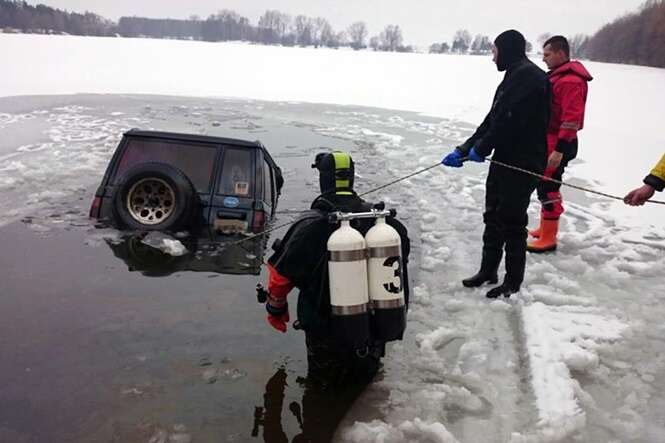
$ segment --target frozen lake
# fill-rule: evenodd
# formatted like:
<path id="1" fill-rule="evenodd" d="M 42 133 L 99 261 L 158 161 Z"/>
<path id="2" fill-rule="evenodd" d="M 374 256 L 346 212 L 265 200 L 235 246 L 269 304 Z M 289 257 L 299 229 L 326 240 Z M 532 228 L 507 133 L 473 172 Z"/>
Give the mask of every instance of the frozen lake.
<path id="1" fill-rule="evenodd" d="M 10 246 L 0 254 L 3 283 L 0 300 L 0 353 L 14 357 L 0 362 L 1 404 L 0 437 L 20 442 L 51 434 L 74 440 L 131 441 L 188 437 L 195 441 L 278 441 L 284 431 L 289 440 L 302 432 L 296 414 L 286 406 L 294 402 L 304 411 L 317 411 L 296 381 L 304 372 L 302 335 L 291 330 L 285 337 L 271 332 L 253 298 L 254 277 L 217 277 L 187 271 L 152 279 L 131 271 L 111 253 L 101 233 L 87 223 L 86 212 L 95 188 L 123 130 L 136 127 L 261 139 L 285 171 L 286 183 L 279 210 L 300 210 L 317 192 L 309 164 L 320 148 L 349 149 L 357 163 L 359 192 L 437 162 L 448 149 L 465 138 L 484 111 L 499 77 L 485 58 L 340 52 L 140 40 L 0 36 L 0 47 L 13 57 L 0 62 L 7 79 L 0 89 L 0 116 L 0 239 Z M 407 338 L 390 349 L 381 376 L 354 402 L 347 399 L 326 418 L 332 428 L 348 412 L 337 432 L 342 441 L 443 442 L 661 441 L 665 431 L 662 409 L 665 404 L 665 275 L 665 235 L 661 208 L 628 211 L 619 205 L 568 190 L 559 251 L 552 255 L 529 257 L 526 281 L 520 296 L 488 303 L 481 290 L 463 290 L 459 280 L 476 270 L 480 251 L 485 165 L 469 165 L 460 170 L 436 169 L 371 196 L 396 207 L 409 228 L 414 245 L 413 294 Z M 573 182 L 619 193 L 638 183 L 665 146 L 657 121 L 663 114 L 663 70 L 590 63 L 593 75 L 588 124 L 581 136 L 581 155 L 568 176 Z M 264 393 L 283 396 L 284 409 L 253 437 L 255 407 L 265 407 Z M 162 58 L 164 69 L 149 69 L 143 61 L 166 49 L 188 60 L 197 72 L 168 69 L 178 57 Z M 135 76 L 107 69 L 121 50 L 140 67 Z M 126 92 L 264 98 L 272 101 L 117 94 Z M 235 58 L 246 71 L 223 70 L 216 51 Z M 23 95 L 103 91 L 109 95 L 27 96 Z M 370 105 L 403 110 L 304 103 L 314 101 Z M 31 51 L 44 52 L 33 64 L 16 62 Z M 71 278 L 71 267 L 82 270 L 80 279 Z M 115 281 L 122 281 L 122 293 L 116 294 Z"/>
<path id="2" fill-rule="evenodd" d="M 205 252 L 199 250 L 188 267 L 177 257 L 158 257 L 132 238 L 123 240 L 117 231 L 95 228 L 86 216 L 91 200 L 123 131 L 135 127 L 210 134 L 262 140 L 283 170 L 286 181 L 276 223 L 285 223 L 315 198 L 319 180 L 310 167 L 315 153 L 336 148 L 350 150 L 360 168 L 366 169 L 374 151 L 371 144 L 337 138 L 326 124 L 357 119 L 360 108 L 352 110 L 316 105 L 144 96 L 82 95 L 0 98 L 0 111 L 4 115 L 0 156 L 3 171 L 0 198 L 5 210 L 0 218 L 0 241 L 9 246 L 0 255 L 3 282 L 0 300 L 0 350 L 5 357 L 0 362 L 0 441 L 104 441 L 145 442 L 153 438 L 191 438 L 195 441 L 247 441 L 255 437 L 276 442 L 283 436 L 306 435 L 315 441 L 328 441 L 358 394 L 354 391 L 333 397 L 305 386 L 306 365 L 303 334 L 291 329 L 284 337 L 266 324 L 264 308 L 255 302 L 254 286 L 266 276 L 220 274 L 234 263 L 238 269 L 255 260 L 246 252 L 210 262 Z M 385 170 L 363 175 L 361 190 L 387 180 L 391 173 Z M 302 411 L 298 418 L 288 410 L 292 403 Z M 269 242 L 284 234 L 284 228 L 270 237 Z M 269 399 L 284 397 L 283 406 Z"/>

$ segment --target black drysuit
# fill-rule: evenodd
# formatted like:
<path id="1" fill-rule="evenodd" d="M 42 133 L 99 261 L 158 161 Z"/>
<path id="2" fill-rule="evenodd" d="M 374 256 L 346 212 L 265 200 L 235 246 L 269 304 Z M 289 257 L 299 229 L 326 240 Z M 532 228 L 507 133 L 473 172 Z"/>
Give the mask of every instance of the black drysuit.
<path id="1" fill-rule="evenodd" d="M 331 310 L 327 261 L 327 240 L 338 227 L 327 222 L 327 214 L 334 211 L 349 212 L 364 212 L 372 209 L 372 205 L 367 203 L 355 194 L 339 196 L 333 193 L 319 197 L 312 203 L 311 210 L 305 213 L 289 230 L 269 260 L 270 265 L 282 276 L 288 278 L 299 290 L 297 314 L 300 327 L 305 331 L 308 354 L 308 365 L 310 376 L 318 378 L 328 378 L 331 373 L 337 378 L 345 378 L 345 375 L 362 377 L 362 374 L 345 374 L 346 371 L 366 371 L 370 379 L 378 368 L 378 360 L 383 353 L 384 343 L 375 343 L 371 346 L 374 354 L 365 359 L 359 360 L 355 358 L 355 350 L 341 349 L 335 342 L 330 320 Z M 401 239 L 403 283 L 405 299 L 408 305 L 409 286 L 408 281 L 408 258 L 410 250 L 410 244 L 406 228 L 394 218 L 388 217 L 385 221 L 398 231 Z M 356 219 L 350 224 L 364 235 L 373 225 L 374 221 L 370 219 Z"/>
<path id="2" fill-rule="evenodd" d="M 493 159 L 540 174 L 544 172 L 547 160 L 547 149 L 546 132 L 549 118 L 550 96 L 550 86 L 546 73 L 524 57 L 516 57 L 507 67 L 505 77 L 496 90 L 491 110 L 472 136 L 456 149 L 466 156 L 473 147 L 479 155 L 486 156 L 494 151 Z M 495 273 L 500 263 L 504 247 L 506 251 L 506 283 L 519 287 L 523 280 L 526 260 L 527 214 L 530 198 L 538 183 L 538 178 L 491 163 L 486 184 L 486 206 L 484 215 L 485 229 L 483 236 L 483 251 L 481 272 Z"/>

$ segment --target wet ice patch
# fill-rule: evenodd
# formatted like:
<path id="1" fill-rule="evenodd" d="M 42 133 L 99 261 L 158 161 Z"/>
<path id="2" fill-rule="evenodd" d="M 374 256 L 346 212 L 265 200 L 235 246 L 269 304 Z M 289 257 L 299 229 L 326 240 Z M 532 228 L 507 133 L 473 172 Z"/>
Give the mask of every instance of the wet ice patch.
<path id="1" fill-rule="evenodd" d="M 181 256 L 188 253 L 187 249 L 179 240 L 175 239 L 164 233 L 156 231 L 152 231 L 145 236 L 141 241 L 143 243 L 161 251 L 166 254 L 173 256 Z"/>

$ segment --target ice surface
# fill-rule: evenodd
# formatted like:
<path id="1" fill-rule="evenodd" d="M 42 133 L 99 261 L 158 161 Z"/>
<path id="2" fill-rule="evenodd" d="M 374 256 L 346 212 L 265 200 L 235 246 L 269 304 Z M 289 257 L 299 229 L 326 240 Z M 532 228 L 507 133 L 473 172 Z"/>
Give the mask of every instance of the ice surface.
<path id="1" fill-rule="evenodd" d="M 477 270 L 482 230 L 482 210 L 486 165 L 468 165 L 460 170 L 437 168 L 370 196 L 390 203 L 418 234 L 413 240 L 419 270 L 410 308 L 407 338 L 389 349 L 382 377 L 373 383 L 340 432 L 341 440 L 361 442 L 425 441 L 444 442 L 662 441 L 665 430 L 662 411 L 665 406 L 665 307 L 665 249 L 662 208 L 632 210 L 644 219 L 636 226 L 621 206 L 565 190 L 567 211 L 561 224 L 561 245 L 556 254 L 529 257 L 527 276 L 522 292 L 508 300 L 486 302 L 483 289 L 465 290 L 458 281 Z M 361 192 L 377 184 L 371 174 L 379 169 L 396 178 L 437 163 L 444 152 L 465 138 L 484 115 L 499 77 L 488 58 L 321 50 L 154 40 L 0 35 L 2 81 L 0 96 L 84 92 L 227 96 L 281 101 L 286 113 L 295 101 L 350 104 L 416 111 L 441 117 L 436 119 L 392 111 L 329 107 L 313 123 L 300 115 L 298 123 L 316 132 L 353 145 Z M 148 105 L 139 116 L 118 109 L 105 113 L 74 105 L 59 108 L 0 113 L 0 132 L 26 126 L 43 129 L 40 139 L 0 148 L 0 202 L 6 210 L 0 216 L 0 225 L 97 182 L 121 131 L 164 116 Z M 619 193 L 636 184 L 661 154 L 665 141 L 660 125 L 665 111 L 665 70 L 591 63 L 587 65 L 596 78 L 591 85 L 587 125 L 581 136 L 580 160 L 566 177 Z M 175 240 L 162 238 L 153 243 L 167 253 L 185 253 Z M 177 108 L 172 112 L 202 115 L 204 110 Z M 160 442 L 170 434 L 159 428 L 153 437 Z M 371 401 L 374 415 L 367 415 L 361 401 Z M 30 225 L 45 226 L 40 220 L 29 218 Z M 248 121 L 242 127 L 254 131 L 256 124 Z M 537 205 L 532 206 L 531 217 L 537 216 Z"/>
<path id="2" fill-rule="evenodd" d="M 552 442 L 578 438 L 588 441 L 650 440 L 642 425 L 663 429 L 661 421 L 647 418 L 650 396 L 663 397 L 662 340 L 647 337 L 649 328 L 643 322 L 644 304 L 654 307 L 655 300 L 665 298 L 665 282 L 661 272 L 665 263 L 662 250 L 643 238 L 637 246 L 624 240 L 635 236 L 635 230 L 622 225 L 621 219 L 606 210 L 605 203 L 573 198 L 561 228 L 561 248 L 555 255 L 529 256 L 527 279 L 521 293 L 507 301 L 485 302 L 482 290 L 463 290 L 458 280 L 477 270 L 481 244 L 483 187 L 480 165 L 469 165 L 460 170 L 436 169 L 401 183 L 398 194 L 390 194 L 402 213 L 418 214 L 421 237 L 418 251 L 421 267 L 409 314 L 410 337 L 390 350 L 383 379 L 371 387 L 370 399 L 387 392 L 387 398 L 381 405 L 383 420 L 362 420 L 362 412 L 355 411 L 340 439 L 344 441 L 392 441 L 389 436 L 416 441 L 448 441 L 446 432 L 434 438 L 430 428 L 410 424 L 440 423 L 458 441 Z M 372 137 L 362 126 L 334 124 L 336 136 L 371 145 L 378 155 L 371 159 L 372 168 L 385 168 L 388 164 L 397 177 L 437 162 L 441 153 L 440 143 L 457 136 L 454 127 L 464 134 L 465 129 L 451 120 L 435 125 L 358 114 L 350 116 L 352 122 L 359 118 L 376 133 L 414 133 L 431 135 L 424 144 L 413 144 L 407 136 L 397 148 L 391 136 Z M 634 353 L 633 347 L 640 350 L 638 359 L 617 367 L 616 356 Z M 647 374 L 635 374 L 639 360 L 649 355 Z M 406 424 L 412 434 L 404 434 L 399 427 Z M 618 383 L 623 388 L 613 391 L 611 386 Z M 639 303 L 632 303 L 638 293 Z"/>

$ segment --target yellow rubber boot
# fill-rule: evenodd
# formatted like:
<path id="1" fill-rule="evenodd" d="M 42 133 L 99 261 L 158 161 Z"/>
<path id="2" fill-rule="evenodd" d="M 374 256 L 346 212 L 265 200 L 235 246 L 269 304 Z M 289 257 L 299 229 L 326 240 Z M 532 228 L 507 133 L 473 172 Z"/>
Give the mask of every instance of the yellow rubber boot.
<path id="1" fill-rule="evenodd" d="M 529 252 L 540 253 L 557 250 L 557 237 L 559 224 L 559 220 L 553 220 L 541 219 L 541 234 L 539 238 L 527 244 L 527 249 Z"/>
<path id="2" fill-rule="evenodd" d="M 542 217 L 541 217 L 539 226 L 533 230 L 529 230 L 528 233 L 529 236 L 535 238 L 540 238 L 542 231 L 542 224 L 543 220 Z"/>

